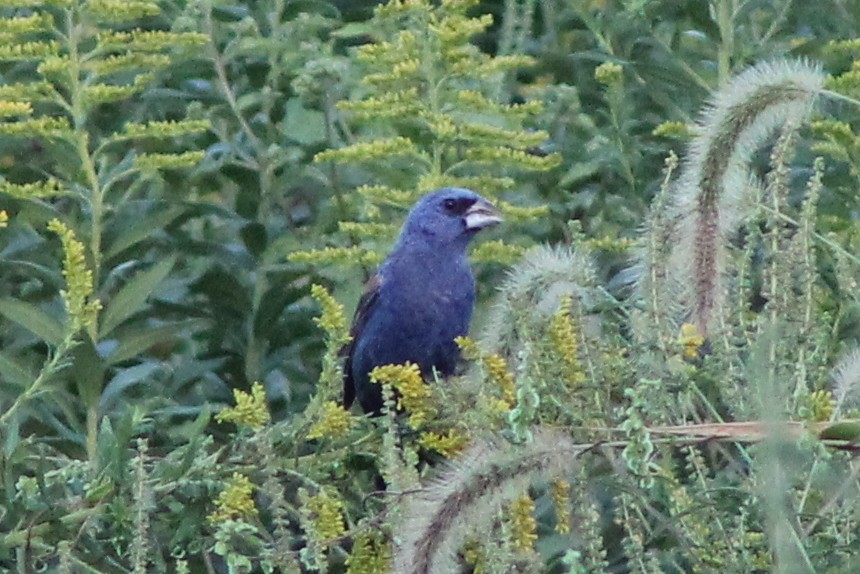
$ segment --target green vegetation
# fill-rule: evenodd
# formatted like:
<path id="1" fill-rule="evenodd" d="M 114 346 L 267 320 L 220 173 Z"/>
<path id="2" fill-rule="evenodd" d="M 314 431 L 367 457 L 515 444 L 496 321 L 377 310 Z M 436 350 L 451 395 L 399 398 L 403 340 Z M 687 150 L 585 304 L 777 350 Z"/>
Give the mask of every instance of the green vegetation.
<path id="1" fill-rule="evenodd" d="M 237 3 L 208 0 L 0 0 L 0 570 L 20 573 L 309 572 L 785 573 L 846 574 L 860 570 L 860 470 L 852 456 L 860 442 L 860 193 L 860 3 L 717 0 L 684 3 L 553 0 L 260 1 Z M 481 294 L 471 336 L 459 341 L 466 363 L 463 376 L 428 384 L 407 364 L 374 371 L 390 408 L 374 420 L 340 407 L 341 350 L 363 281 L 390 247 L 406 209 L 425 192 L 447 184 L 470 187 L 498 203 L 507 219 L 472 249 Z"/>

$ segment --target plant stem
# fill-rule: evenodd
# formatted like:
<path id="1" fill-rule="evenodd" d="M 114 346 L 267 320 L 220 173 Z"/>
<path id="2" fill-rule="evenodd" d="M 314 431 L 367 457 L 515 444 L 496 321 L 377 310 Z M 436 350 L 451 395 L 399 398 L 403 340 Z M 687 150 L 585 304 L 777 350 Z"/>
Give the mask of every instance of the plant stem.
<path id="1" fill-rule="evenodd" d="M 90 194 L 89 201 L 91 212 L 90 250 L 93 261 L 93 283 L 98 286 L 101 267 L 101 253 L 103 206 L 103 191 L 100 186 L 93 158 L 89 150 L 89 135 L 87 131 L 87 113 L 84 89 L 86 84 L 82 79 L 82 57 L 79 51 L 80 37 L 80 28 L 76 20 L 75 10 L 70 9 L 66 11 L 66 22 L 67 30 L 66 41 L 69 54 L 69 106 L 72 116 L 74 144 Z"/>
<path id="2" fill-rule="evenodd" d="M 721 39 L 718 54 L 719 86 L 723 86 L 730 79 L 731 73 L 731 63 L 734 52 L 734 33 L 733 22 L 735 6 L 735 0 L 718 0 L 717 11 L 718 25 Z"/>
<path id="3" fill-rule="evenodd" d="M 15 401 L 0 417 L 0 428 L 3 428 L 14 413 L 22 406 L 37 395 L 41 391 L 43 386 L 49 379 L 51 375 L 58 371 L 61 367 L 61 361 L 65 358 L 76 343 L 72 335 L 68 335 L 56 349 L 52 358 L 44 364 L 34 382 L 22 393 L 17 397 Z"/>
<path id="4" fill-rule="evenodd" d="M 86 420 L 87 434 L 87 440 L 86 444 L 88 460 L 91 461 L 95 461 L 97 457 L 98 448 L 98 443 L 97 439 L 98 435 L 98 423 L 99 419 L 98 408 L 98 403 L 87 406 Z"/>

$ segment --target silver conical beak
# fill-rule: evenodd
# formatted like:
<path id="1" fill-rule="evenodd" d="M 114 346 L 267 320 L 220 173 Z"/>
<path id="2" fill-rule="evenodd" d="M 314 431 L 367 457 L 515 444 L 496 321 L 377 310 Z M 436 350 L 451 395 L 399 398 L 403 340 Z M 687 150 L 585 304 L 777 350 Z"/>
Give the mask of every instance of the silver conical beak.
<path id="1" fill-rule="evenodd" d="M 503 221 L 501 214 L 497 208 L 489 202 L 483 199 L 479 199 L 464 214 L 465 223 L 468 230 L 479 230 L 489 226 L 497 224 Z"/>

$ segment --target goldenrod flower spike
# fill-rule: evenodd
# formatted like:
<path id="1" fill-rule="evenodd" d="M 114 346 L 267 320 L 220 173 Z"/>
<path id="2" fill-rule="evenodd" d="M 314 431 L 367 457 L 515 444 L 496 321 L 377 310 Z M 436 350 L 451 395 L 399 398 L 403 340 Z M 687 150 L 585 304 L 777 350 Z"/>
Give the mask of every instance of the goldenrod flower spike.
<path id="1" fill-rule="evenodd" d="M 267 406 L 264 386 L 257 382 L 252 385 L 251 394 L 239 389 L 233 389 L 236 406 L 225 408 L 214 417 L 219 422 L 232 422 L 240 425 L 244 425 L 256 430 L 267 424 L 270 420 L 270 414 Z"/>
<path id="2" fill-rule="evenodd" d="M 68 288 L 60 292 L 64 302 L 72 331 L 76 332 L 81 329 L 94 329 L 97 321 L 97 316 L 101 306 L 100 301 L 92 298 L 94 292 L 93 273 L 87 265 L 83 244 L 77 240 L 73 231 L 58 219 L 52 219 L 48 225 L 48 229 L 60 236 L 64 252 L 63 273 Z"/>
<path id="3" fill-rule="evenodd" d="M 323 406 L 323 412 L 319 419 L 312 425 L 307 437 L 308 439 L 329 438 L 337 438 L 347 433 L 351 428 L 353 419 L 349 412 L 339 404 L 333 401 L 327 401 Z"/>
<path id="4" fill-rule="evenodd" d="M 209 522 L 216 523 L 239 519 L 249 519 L 257 516 L 258 512 L 253 500 L 254 487 L 249 478 L 238 473 L 234 473 L 230 482 L 218 496 L 215 502 L 216 510 L 209 515 Z"/>

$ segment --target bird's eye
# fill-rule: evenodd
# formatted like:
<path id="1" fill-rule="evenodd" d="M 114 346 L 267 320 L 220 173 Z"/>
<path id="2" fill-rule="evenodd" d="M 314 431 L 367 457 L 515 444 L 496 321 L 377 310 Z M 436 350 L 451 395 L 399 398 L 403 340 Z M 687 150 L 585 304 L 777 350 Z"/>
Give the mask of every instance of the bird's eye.
<path id="1" fill-rule="evenodd" d="M 449 211 L 453 211 L 456 207 L 458 202 L 454 199 L 450 198 L 444 200 L 443 205 L 445 209 Z"/>

